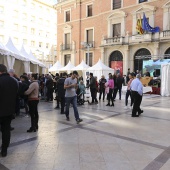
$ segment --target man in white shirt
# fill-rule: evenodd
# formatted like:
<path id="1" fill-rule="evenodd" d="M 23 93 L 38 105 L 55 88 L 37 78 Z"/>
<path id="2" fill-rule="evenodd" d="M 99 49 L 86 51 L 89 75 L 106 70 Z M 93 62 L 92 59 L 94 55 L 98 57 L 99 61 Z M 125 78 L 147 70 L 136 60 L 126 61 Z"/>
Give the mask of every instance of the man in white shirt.
<path id="1" fill-rule="evenodd" d="M 139 117 L 140 114 L 143 113 L 143 110 L 140 109 L 140 105 L 142 100 L 143 90 L 143 86 L 140 80 L 141 76 L 142 75 L 138 74 L 136 75 L 136 79 L 133 80 L 130 86 L 130 88 L 132 93 L 132 97 L 134 102 L 132 112 L 132 117 Z M 138 116 L 137 114 L 138 111 Z"/>

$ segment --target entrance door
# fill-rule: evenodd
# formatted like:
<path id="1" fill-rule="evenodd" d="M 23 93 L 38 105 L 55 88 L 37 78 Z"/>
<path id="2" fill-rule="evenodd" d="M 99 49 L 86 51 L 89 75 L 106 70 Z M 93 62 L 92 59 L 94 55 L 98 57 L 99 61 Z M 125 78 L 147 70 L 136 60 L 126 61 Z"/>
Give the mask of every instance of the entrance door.
<path id="1" fill-rule="evenodd" d="M 111 53 L 109 61 L 109 66 L 114 69 L 116 74 L 119 73 L 122 75 L 123 75 L 123 56 L 121 52 L 119 51 L 115 51 Z"/>
<path id="2" fill-rule="evenodd" d="M 148 60 L 151 59 L 151 55 L 150 51 L 144 48 L 139 49 L 135 54 L 134 59 L 134 71 L 138 70 L 142 72 L 143 74 L 143 62 L 144 60 Z"/>

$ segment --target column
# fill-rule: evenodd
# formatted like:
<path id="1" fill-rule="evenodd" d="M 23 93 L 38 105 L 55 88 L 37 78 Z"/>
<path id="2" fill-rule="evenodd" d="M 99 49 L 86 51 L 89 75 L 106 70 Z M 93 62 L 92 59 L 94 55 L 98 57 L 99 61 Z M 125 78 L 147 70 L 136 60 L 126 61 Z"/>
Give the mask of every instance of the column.
<path id="1" fill-rule="evenodd" d="M 129 47 L 127 46 L 125 46 L 125 55 L 123 57 L 123 75 L 126 75 L 128 69 L 129 63 L 128 65 L 129 57 Z"/>
<path id="2" fill-rule="evenodd" d="M 157 42 L 155 43 L 154 44 L 154 56 L 152 56 L 152 59 L 158 59 L 159 57 L 159 43 Z"/>

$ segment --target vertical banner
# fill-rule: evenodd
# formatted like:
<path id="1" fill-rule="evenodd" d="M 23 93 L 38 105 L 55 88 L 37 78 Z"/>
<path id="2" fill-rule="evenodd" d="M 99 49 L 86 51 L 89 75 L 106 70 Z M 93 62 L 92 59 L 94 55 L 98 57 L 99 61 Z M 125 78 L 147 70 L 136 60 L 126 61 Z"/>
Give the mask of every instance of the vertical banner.
<path id="1" fill-rule="evenodd" d="M 116 74 L 121 73 L 119 74 L 123 75 L 123 61 L 111 61 L 111 68 L 114 69 Z"/>

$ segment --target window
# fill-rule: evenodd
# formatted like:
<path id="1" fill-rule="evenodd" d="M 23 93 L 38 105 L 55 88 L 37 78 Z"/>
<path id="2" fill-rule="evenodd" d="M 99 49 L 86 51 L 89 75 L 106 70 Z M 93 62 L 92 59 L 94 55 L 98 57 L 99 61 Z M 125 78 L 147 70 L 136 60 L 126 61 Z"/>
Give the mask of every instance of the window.
<path id="1" fill-rule="evenodd" d="M 27 20 L 27 15 L 28 14 L 24 13 L 23 12 L 22 17 L 23 20 Z"/>
<path id="2" fill-rule="evenodd" d="M 43 44 L 41 43 L 43 42 L 39 42 L 39 47 L 42 47 Z"/>
<path id="3" fill-rule="evenodd" d="M 43 35 L 43 31 L 41 29 L 39 32 L 40 37 L 41 36 Z"/>
<path id="4" fill-rule="evenodd" d="M 49 26 L 50 22 L 49 24 L 49 20 L 46 20 L 46 26 Z"/>
<path id="5" fill-rule="evenodd" d="M 31 3 L 31 9 L 34 9 L 35 8 L 35 4 L 33 3 Z"/>
<path id="6" fill-rule="evenodd" d="M 112 37 L 120 37 L 121 35 L 121 23 L 117 23 L 119 24 L 113 24 L 112 27 Z"/>
<path id="7" fill-rule="evenodd" d="M 65 22 L 69 22 L 70 20 L 70 11 L 66 11 L 65 14 Z"/>
<path id="8" fill-rule="evenodd" d="M 87 8 L 87 17 L 93 16 L 92 15 L 92 5 L 88 5 Z"/>
<path id="9" fill-rule="evenodd" d="M 18 38 L 14 38 L 14 44 L 18 44 Z"/>
<path id="10" fill-rule="evenodd" d="M 35 22 L 35 16 L 31 16 L 31 22 Z"/>
<path id="11" fill-rule="evenodd" d="M 13 17 L 17 18 L 18 16 L 18 11 L 16 10 L 14 10 L 13 15 Z"/>
<path id="12" fill-rule="evenodd" d="M 122 8 L 121 7 L 121 0 L 113 0 L 113 10 L 116 9 Z"/>
<path id="13" fill-rule="evenodd" d="M 65 34 L 65 45 L 64 49 L 67 50 L 65 49 L 70 49 L 70 33 L 66 33 L 68 34 Z"/>
<path id="14" fill-rule="evenodd" d="M 139 3 L 147 2 L 149 0 L 139 0 Z"/>
<path id="15" fill-rule="evenodd" d="M 39 18 L 39 24 L 43 24 L 43 19 L 41 18 Z"/>
<path id="16" fill-rule="evenodd" d="M 4 35 L 0 35 L 0 42 L 3 42 L 4 40 Z"/>
<path id="17" fill-rule="evenodd" d="M 88 29 L 90 30 L 86 30 L 86 37 L 87 35 L 86 39 L 87 43 L 93 45 L 93 29 Z M 92 46 L 91 45 L 91 47 L 92 47 Z"/>
<path id="18" fill-rule="evenodd" d="M 23 26 L 23 32 L 26 33 L 27 31 L 27 27 L 25 26 Z"/>
<path id="19" fill-rule="evenodd" d="M 35 45 L 35 41 L 31 41 L 31 46 L 34 47 Z"/>
<path id="20" fill-rule="evenodd" d="M 86 53 L 86 63 L 87 65 L 88 63 L 90 67 L 94 65 L 92 63 L 93 57 L 93 53 L 89 53 L 89 64 L 88 62 L 88 53 Z"/>
<path id="21" fill-rule="evenodd" d="M 27 5 L 27 1 L 25 0 L 22 1 L 22 6 L 26 6 Z"/>
<path id="22" fill-rule="evenodd" d="M 33 28 L 31 28 L 31 34 L 35 35 L 33 34 L 35 34 L 35 29 Z"/>
<path id="23" fill-rule="evenodd" d="M 66 54 L 68 55 L 64 55 L 64 65 L 66 66 L 69 62 L 71 58 L 71 54 Z"/>
<path id="24" fill-rule="evenodd" d="M 27 45 L 27 39 L 23 39 L 23 44 L 26 45 Z"/>
<path id="25" fill-rule="evenodd" d="M 46 37 L 49 37 L 50 35 L 50 33 L 48 31 L 46 34 Z"/>
<path id="26" fill-rule="evenodd" d="M 49 48 L 49 43 L 46 43 L 46 48 Z"/>
<path id="27" fill-rule="evenodd" d="M 0 6 L 0 12 L 1 14 L 4 13 L 4 7 L 2 6 Z"/>
<path id="28" fill-rule="evenodd" d="M 14 30 L 17 31 L 18 31 L 18 26 L 19 28 L 18 24 L 14 24 Z"/>
<path id="29" fill-rule="evenodd" d="M 0 27 L 3 28 L 4 26 L 4 21 L 0 21 Z"/>

